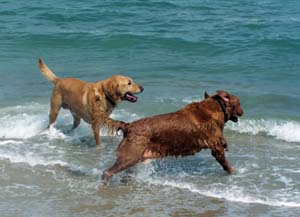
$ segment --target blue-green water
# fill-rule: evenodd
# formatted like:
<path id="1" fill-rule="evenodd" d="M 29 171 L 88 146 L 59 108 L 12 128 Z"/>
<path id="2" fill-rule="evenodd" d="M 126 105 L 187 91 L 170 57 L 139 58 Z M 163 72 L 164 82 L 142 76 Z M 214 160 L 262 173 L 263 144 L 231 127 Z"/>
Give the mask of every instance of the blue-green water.
<path id="1" fill-rule="evenodd" d="M 300 216 L 300 117 L 299 113 L 300 103 L 300 2 L 269 0 L 263 1 L 217 1 L 191 0 L 157 1 L 153 0 L 137 1 L 31 1 L 0 1 L 0 200 L 1 216 L 202 216 Z M 88 81 L 97 81 L 115 74 L 123 74 L 132 77 L 146 88 L 135 105 L 124 101 L 113 113 L 111 117 L 129 122 L 142 117 L 174 111 L 187 103 L 203 99 L 204 90 L 212 93 L 220 89 L 224 89 L 240 97 L 245 114 L 238 124 L 228 123 L 225 134 L 230 143 L 227 155 L 229 161 L 237 171 L 237 175 L 227 176 L 207 151 L 191 157 L 179 159 L 166 159 L 135 167 L 132 174 L 123 173 L 116 176 L 104 192 L 98 192 L 97 187 L 102 171 L 114 162 L 114 153 L 121 136 L 111 144 L 105 138 L 103 148 L 96 148 L 88 125 L 83 123 L 76 131 L 69 133 L 73 120 L 67 111 L 62 112 L 54 128 L 46 130 L 52 84 L 44 79 L 37 67 L 37 60 L 40 56 L 59 77 L 74 77 Z M 124 184 L 121 178 L 128 175 L 131 179 Z"/>

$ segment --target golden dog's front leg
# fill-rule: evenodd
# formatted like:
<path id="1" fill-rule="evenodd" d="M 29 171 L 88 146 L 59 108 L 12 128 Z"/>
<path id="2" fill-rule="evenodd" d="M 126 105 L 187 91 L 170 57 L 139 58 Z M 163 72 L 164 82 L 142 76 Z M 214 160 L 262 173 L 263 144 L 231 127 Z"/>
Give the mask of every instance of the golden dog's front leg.
<path id="1" fill-rule="evenodd" d="M 101 144 L 100 131 L 100 124 L 98 123 L 93 123 L 92 126 L 93 134 L 94 132 L 94 137 L 96 141 L 96 145 L 100 145 Z"/>

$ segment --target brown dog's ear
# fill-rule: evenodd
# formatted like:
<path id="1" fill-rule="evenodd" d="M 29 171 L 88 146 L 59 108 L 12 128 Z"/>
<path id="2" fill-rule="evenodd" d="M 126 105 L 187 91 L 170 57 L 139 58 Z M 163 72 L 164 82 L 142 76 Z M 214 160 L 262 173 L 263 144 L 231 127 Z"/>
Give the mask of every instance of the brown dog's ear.
<path id="1" fill-rule="evenodd" d="M 205 91 L 204 96 L 206 100 L 209 96 L 210 97 L 208 93 Z"/>
<path id="2" fill-rule="evenodd" d="M 225 102 L 229 102 L 230 96 L 228 92 L 227 94 L 227 92 L 222 90 L 218 90 L 217 93 Z"/>

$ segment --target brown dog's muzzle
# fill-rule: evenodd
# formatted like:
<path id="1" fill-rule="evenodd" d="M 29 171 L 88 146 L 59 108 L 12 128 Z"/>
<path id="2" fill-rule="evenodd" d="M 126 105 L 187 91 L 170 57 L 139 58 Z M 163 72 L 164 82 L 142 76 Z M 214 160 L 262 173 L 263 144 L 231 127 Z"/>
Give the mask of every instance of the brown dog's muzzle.
<path id="1" fill-rule="evenodd" d="M 240 108 L 238 112 L 237 113 L 238 116 L 242 116 L 244 112 L 242 112 L 244 111 Z"/>

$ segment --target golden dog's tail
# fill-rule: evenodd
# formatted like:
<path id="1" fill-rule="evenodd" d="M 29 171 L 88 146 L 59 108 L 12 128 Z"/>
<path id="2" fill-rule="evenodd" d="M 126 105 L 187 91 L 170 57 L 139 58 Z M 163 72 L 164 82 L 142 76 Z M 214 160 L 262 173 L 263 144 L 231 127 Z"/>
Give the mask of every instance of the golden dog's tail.
<path id="1" fill-rule="evenodd" d="M 59 79 L 47 66 L 47 65 L 43 63 L 42 59 L 39 58 L 38 60 L 38 64 L 41 71 L 44 76 L 50 81 L 55 84 L 56 84 Z"/>

